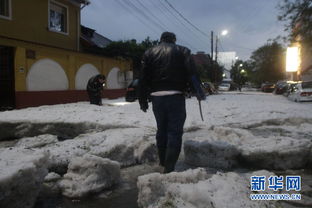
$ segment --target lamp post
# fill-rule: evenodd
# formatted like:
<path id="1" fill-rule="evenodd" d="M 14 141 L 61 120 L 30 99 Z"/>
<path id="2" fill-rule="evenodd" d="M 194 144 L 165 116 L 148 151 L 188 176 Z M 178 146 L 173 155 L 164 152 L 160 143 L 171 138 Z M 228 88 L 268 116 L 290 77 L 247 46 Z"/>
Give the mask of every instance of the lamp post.
<path id="1" fill-rule="evenodd" d="M 212 30 L 211 33 L 211 56 L 212 68 L 214 72 L 214 60 L 213 55 L 214 57 L 213 46 L 214 42 L 213 40 L 214 36 L 214 32 Z M 215 62 L 217 65 L 218 53 L 218 44 L 219 38 L 218 40 L 218 35 L 216 35 L 216 39 L 215 52 Z M 222 30 L 221 33 L 222 36 L 224 36 L 228 34 L 228 30 Z M 215 73 L 215 83 L 217 79 L 217 74 L 215 69 L 214 75 Z"/>

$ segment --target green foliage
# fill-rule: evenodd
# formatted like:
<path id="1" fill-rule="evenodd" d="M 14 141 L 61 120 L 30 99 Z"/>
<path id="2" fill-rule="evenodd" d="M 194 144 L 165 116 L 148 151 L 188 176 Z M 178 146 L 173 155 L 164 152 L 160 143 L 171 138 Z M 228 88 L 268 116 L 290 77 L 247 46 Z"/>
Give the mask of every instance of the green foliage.
<path id="1" fill-rule="evenodd" d="M 209 70 L 208 77 L 210 78 L 211 82 L 216 83 L 220 83 L 222 81 L 223 77 L 223 73 L 224 69 L 223 66 L 219 65 L 217 62 L 213 62 L 212 68 L 213 69 Z"/>
<path id="2" fill-rule="evenodd" d="M 218 83 L 222 81 L 223 69 L 224 68 L 214 61 L 214 62 L 209 61 L 211 62 L 208 65 L 207 63 L 203 64 L 196 64 L 197 69 L 199 76 L 202 81 L 207 81 L 215 83 Z"/>
<path id="3" fill-rule="evenodd" d="M 232 81 L 238 85 L 244 85 L 249 79 L 250 81 L 250 77 L 252 70 L 251 70 L 249 62 L 244 62 L 241 60 L 237 60 L 233 66 L 232 65 L 231 72 L 231 77 Z"/>
<path id="4" fill-rule="evenodd" d="M 280 15 L 278 17 L 279 20 L 284 21 L 286 22 L 285 29 L 285 30 L 290 32 L 290 41 L 294 42 L 292 41 L 296 40 L 300 35 L 300 42 L 303 43 L 302 45 L 308 48 L 312 49 L 312 1 L 310 0 L 283 0 L 283 1 L 279 6 L 280 11 Z"/>
<path id="5" fill-rule="evenodd" d="M 243 63 L 246 68 L 247 74 L 247 78 L 254 83 L 258 85 L 266 81 L 271 82 L 275 82 L 279 80 L 284 79 L 285 73 L 285 50 L 282 45 L 276 42 L 271 42 L 273 43 L 268 43 L 254 51 L 249 62 Z"/>
<path id="6" fill-rule="evenodd" d="M 151 41 L 149 37 L 148 36 L 145 40 L 138 44 L 136 40 L 118 41 L 113 42 L 103 49 L 102 50 L 102 54 L 107 56 L 114 57 L 120 57 L 128 59 L 132 59 L 133 63 L 134 70 L 138 70 L 140 67 L 141 59 L 145 51 L 146 50 L 151 47 L 158 44 L 158 41 Z"/>

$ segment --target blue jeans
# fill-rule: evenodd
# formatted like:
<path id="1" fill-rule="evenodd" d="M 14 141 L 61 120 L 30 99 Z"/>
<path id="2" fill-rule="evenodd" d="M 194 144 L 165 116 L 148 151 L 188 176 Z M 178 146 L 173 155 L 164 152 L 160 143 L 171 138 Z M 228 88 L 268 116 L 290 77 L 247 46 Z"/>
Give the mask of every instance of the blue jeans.
<path id="1" fill-rule="evenodd" d="M 184 95 L 180 94 L 175 95 L 161 96 L 152 96 L 152 102 L 154 115 L 157 123 L 157 135 L 156 133 L 157 147 L 160 148 L 173 148 L 180 151 L 182 142 L 183 128 L 186 117 L 185 100 Z"/>

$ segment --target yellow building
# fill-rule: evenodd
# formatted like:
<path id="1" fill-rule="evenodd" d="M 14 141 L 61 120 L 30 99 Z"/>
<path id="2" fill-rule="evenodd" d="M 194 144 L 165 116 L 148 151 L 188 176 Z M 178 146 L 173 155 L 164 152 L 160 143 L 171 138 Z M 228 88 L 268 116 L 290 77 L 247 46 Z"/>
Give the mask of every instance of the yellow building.
<path id="1" fill-rule="evenodd" d="M 80 101 L 88 99 L 85 89 L 88 79 L 92 76 L 100 73 L 106 75 L 107 79 L 107 84 L 103 95 L 111 98 L 123 95 L 124 90 L 132 76 L 131 69 L 131 62 L 83 53 L 80 49 L 80 13 L 81 9 L 88 4 L 88 0 L 0 0 L 0 107 L 8 107 L 17 108 L 47 104 L 63 103 Z"/>

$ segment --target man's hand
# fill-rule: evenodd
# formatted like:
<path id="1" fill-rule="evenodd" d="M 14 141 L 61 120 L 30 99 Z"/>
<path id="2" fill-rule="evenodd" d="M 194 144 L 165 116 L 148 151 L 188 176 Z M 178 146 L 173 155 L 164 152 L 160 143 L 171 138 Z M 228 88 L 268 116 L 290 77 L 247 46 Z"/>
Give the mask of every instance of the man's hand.
<path id="1" fill-rule="evenodd" d="M 146 112 L 148 108 L 148 102 L 146 101 L 142 101 L 144 102 L 140 102 L 140 109 L 144 112 Z"/>

